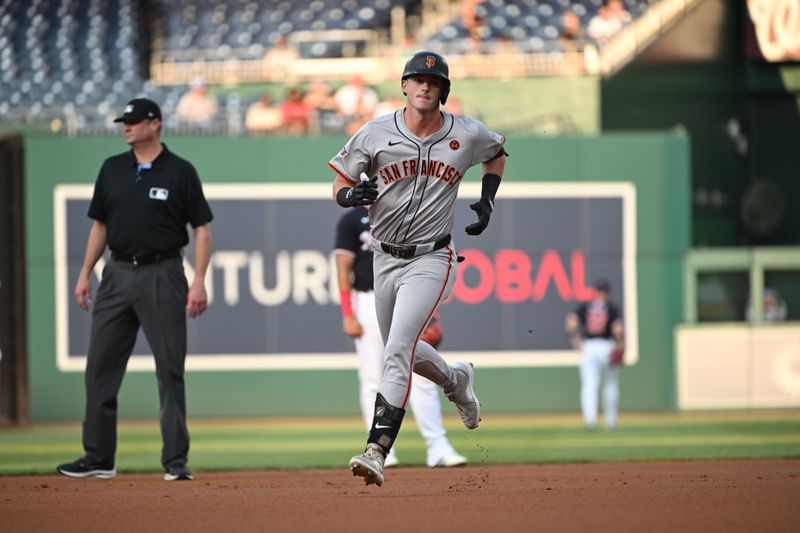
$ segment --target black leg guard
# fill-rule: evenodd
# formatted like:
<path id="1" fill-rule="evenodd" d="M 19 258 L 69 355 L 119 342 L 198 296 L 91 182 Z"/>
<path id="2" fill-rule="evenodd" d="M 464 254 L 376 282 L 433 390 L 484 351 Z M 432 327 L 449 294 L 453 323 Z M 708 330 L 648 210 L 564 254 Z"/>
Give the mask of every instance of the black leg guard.
<path id="1" fill-rule="evenodd" d="M 396 438 L 402 423 L 405 413 L 404 409 L 391 406 L 387 403 L 382 394 L 378 393 L 375 402 L 375 412 L 371 428 L 368 439 L 368 443 L 374 443 L 379 445 L 383 449 L 384 455 L 388 454 Z"/>

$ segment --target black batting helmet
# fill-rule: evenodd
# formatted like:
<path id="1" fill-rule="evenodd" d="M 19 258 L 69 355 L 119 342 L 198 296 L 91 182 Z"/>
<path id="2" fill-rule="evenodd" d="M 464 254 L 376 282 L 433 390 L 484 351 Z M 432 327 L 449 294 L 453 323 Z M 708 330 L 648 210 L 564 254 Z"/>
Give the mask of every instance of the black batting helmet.
<path id="1" fill-rule="evenodd" d="M 611 289 L 609 282 L 605 279 L 601 279 L 596 281 L 593 285 L 594 288 L 598 291 L 600 291 L 609 294 Z"/>
<path id="2" fill-rule="evenodd" d="M 407 62 L 403 71 L 402 80 L 414 75 L 430 75 L 435 76 L 444 81 L 440 97 L 441 105 L 445 104 L 450 91 L 449 68 L 445 58 L 435 52 L 427 51 L 421 51 L 414 54 Z"/>

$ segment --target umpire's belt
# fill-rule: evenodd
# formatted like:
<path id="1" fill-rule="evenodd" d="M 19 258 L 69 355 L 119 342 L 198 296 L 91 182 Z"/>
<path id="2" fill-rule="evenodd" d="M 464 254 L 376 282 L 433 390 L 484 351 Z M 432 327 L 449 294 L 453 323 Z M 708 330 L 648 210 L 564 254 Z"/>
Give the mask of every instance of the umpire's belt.
<path id="1" fill-rule="evenodd" d="M 450 233 L 442 238 L 434 242 L 418 244 L 404 245 L 400 245 L 388 243 L 376 240 L 375 241 L 383 251 L 397 258 L 408 259 L 438 250 L 448 245 L 451 240 Z"/>
<path id="2" fill-rule="evenodd" d="M 179 249 L 169 251 L 148 253 L 124 253 L 112 252 L 111 256 L 113 260 L 118 261 L 131 263 L 136 266 L 157 263 L 166 260 L 175 258 L 181 255 L 180 249 Z"/>

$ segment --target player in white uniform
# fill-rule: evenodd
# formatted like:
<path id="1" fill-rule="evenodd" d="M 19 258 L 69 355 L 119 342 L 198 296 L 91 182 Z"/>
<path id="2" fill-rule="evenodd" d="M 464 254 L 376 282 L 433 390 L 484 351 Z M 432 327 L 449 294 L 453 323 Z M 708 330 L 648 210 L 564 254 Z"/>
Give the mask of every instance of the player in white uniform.
<path id="1" fill-rule="evenodd" d="M 606 430 L 612 431 L 617 427 L 619 396 L 619 363 L 612 360 L 612 353 L 616 347 L 624 348 L 622 317 L 616 305 L 609 300 L 610 286 L 604 279 L 594 283 L 595 295 L 591 301 L 583 303 L 574 311 L 569 313 L 565 320 L 565 329 L 574 347 L 581 350 L 580 375 L 581 388 L 580 397 L 582 413 L 587 430 L 593 431 L 597 425 L 598 411 L 598 392 L 602 382 L 603 392 L 603 405 Z"/>
<path id="2" fill-rule="evenodd" d="M 354 339 L 358 363 L 359 397 L 362 414 L 368 431 L 371 427 L 374 411 L 374 403 L 383 372 L 384 360 L 384 346 L 376 315 L 372 268 L 373 256 L 368 215 L 366 207 L 358 207 L 347 211 L 338 221 L 336 230 L 335 251 L 338 284 L 340 292 L 343 331 Z M 415 373 L 409 401 L 419 430 L 426 443 L 426 464 L 430 467 L 449 467 L 465 465 L 468 459 L 457 452 L 448 440 L 442 417 L 438 387 L 427 379 Z M 438 320 L 431 321 L 421 339 L 436 348 L 441 340 L 441 327 Z M 395 466 L 400 463 L 394 446 L 386 457 L 385 467 Z"/>
<path id="3" fill-rule="evenodd" d="M 461 180 L 471 166 L 481 164 L 483 171 L 481 199 L 470 206 L 478 215 L 478 221 L 466 227 L 467 234 L 478 235 L 487 227 L 505 164 L 504 138 L 476 120 L 455 116 L 440 109 L 450 91 L 449 69 L 444 57 L 432 52 L 418 52 L 406 63 L 401 84 L 406 100 L 406 108 L 373 120 L 364 125 L 328 163 L 337 175 L 333 185 L 334 199 L 343 207 L 368 205 L 374 253 L 376 312 L 385 347 L 385 366 L 375 402 L 375 412 L 364 453 L 353 457 L 349 464 L 352 474 L 363 477 L 367 484 L 384 482 L 384 462 L 400 429 L 411 387 L 412 370 L 440 386 L 457 408 L 466 427 L 474 430 L 480 421 L 480 404 L 474 392 L 472 364 L 462 361 L 449 365 L 435 349 L 419 338 L 439 305 L 450 294 L 456 278 L 458 261 L 451 235 L 456 197 Z"/>

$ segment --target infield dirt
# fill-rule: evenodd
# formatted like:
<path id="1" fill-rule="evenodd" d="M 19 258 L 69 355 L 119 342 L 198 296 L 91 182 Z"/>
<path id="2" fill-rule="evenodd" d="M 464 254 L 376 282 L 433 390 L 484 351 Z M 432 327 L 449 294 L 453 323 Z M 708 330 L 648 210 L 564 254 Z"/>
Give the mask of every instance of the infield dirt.
<path id="1" fill-rule="evenodd" d="M 800 524 L 800 460 L 695 461 L 691 462 L 478 466 L 449 469 L 402 468 L 388 470 L 383 487 L 368 486 L 345 470 L 197 472 L 193 482 L 165 482 L 160 474 L 119 474 L 114 480 L 77 480 L 59 476 L 0 477 L 0 531 L 141 531 L 202 532 L 206 531 L 335 532 L 363 531 L 398 532 L 478 532 L 585 531 L 710 532 L 797 531 Z"/>

